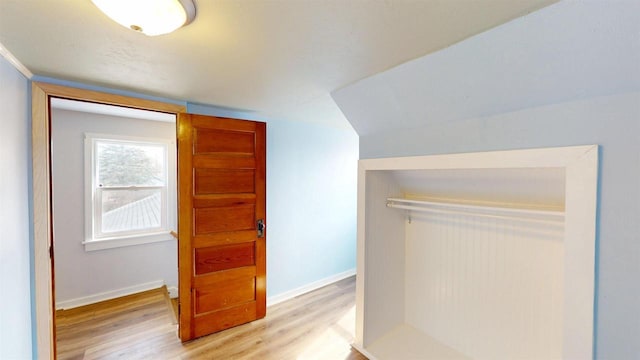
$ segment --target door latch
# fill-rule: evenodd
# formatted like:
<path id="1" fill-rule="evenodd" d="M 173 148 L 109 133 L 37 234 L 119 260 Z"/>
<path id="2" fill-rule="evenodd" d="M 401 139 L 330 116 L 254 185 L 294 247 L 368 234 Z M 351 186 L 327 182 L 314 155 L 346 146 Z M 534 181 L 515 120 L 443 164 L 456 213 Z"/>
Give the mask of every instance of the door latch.
<path id="1" fill-rule="evenodd" d="M 256 228 L 257 230 L 257 237 L 260 238 L 264 237 L 264 231 L 266 227 L 266 226 L 263 219 L 258 219 Z"/>

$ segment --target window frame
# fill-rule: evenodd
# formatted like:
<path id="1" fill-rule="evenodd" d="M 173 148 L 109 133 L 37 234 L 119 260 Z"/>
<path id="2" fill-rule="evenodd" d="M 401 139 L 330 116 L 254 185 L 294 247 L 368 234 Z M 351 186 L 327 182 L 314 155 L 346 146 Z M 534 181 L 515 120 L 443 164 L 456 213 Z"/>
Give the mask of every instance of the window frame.
<path id="1" fill-rule="evenodd" d="M 84 183 L 85 191 L 85 238 L 82 243 L 86 251 L 91 251 L 144 244 L 157 242 L 174 240 L 172 231 L 176 226 L 177 193 L 176 188 L 176 152 L 175 139 L 170 139 L 120 135 L 112 134 L 85 133 L 84 145 L 85 169 L 85 179 Z M 162 146 L 165 152 L 165 186 L 123 186 L 100 188 L 97 183 L 97 153 L 96 148 L 97 142 L 107 142 Z M 111 236 L 106 236 L 96 230 L 101 228 L 102 216 L 102 208 L 101 195 L 105 190 L 132 189 L 161 189 L 162 200 L 161 209 L 161 224 L 159 228 L 118 232 Z"/>

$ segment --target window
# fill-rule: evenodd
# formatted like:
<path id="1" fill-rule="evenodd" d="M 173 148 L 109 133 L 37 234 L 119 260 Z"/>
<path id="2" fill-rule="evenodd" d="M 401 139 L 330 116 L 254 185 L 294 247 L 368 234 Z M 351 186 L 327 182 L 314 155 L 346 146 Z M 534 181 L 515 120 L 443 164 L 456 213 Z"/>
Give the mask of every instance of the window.
<path id="1" fill-rule="evenodd" d="M 175 223 L 175 151 L 170 151 L 172 145 L 170 141 L 94 134 L 85 134 L 85 188 L 86 238 L 84 244 L 86 250 L 94 250 L 168 240 L 172 239 L 170 232 Z"/>

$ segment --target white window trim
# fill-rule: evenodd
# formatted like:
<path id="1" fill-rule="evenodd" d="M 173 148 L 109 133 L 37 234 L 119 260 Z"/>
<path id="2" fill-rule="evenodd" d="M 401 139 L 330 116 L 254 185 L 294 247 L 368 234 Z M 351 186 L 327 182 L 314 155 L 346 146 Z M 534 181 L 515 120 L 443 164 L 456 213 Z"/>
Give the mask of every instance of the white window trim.
<path id="1" fill-rule="evenodd" d="M 85 193 L 85 239 L 82 243 L 87 251 L 91 251 L 130 246 L 176 240 L 170 232 L 176 228 L 177 190 L 176 179 L 177 175 L 176 160 L 176 147 L 174 139 L 140 137 L 93 133 L 85 133 L 84 149 L 85 165 L 85 179 L 84 183 Z M 93 152 L 95 142 L 100 140 L 115 141 L 128 141 L 136 143 L 142 143 L 163 144 L 167 146 L 166 162 L 167 180 L 166 208 L 167 212 L 166 228 L 160 229 L 154 229 L 150 231 L 111 237 L 94 238 L 94 207 L 95 187 L 94 170 L 95 166 Z"/>
<path id="2" fill-rule="evenodd" d="M 84 241 L 83 244 L 85 248 L 85 251 L 91 251 L 138 245 L 169 241 L 176 239 L 167 231 L 160 231 L 162 232 L 148 233 L 140 235 L 132 235 L 110 238 L 102 238 L 98 240 Z"/>

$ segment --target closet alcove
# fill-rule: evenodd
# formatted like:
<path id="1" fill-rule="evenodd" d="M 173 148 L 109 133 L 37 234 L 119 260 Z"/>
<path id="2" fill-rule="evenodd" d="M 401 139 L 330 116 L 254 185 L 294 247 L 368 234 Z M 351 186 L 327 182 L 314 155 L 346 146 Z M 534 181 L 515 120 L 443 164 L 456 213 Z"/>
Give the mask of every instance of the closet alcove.
<path id="1" fill-rule="evenodd" d="M 361 160 L 359 164 L 358 203 L 358 255 L 356 307 L 356 337 L 353 346 L 371 359 L 585 359 L 592 358 L 593 344 L 594 274 L 598 170 L 598 146 L 584 146 Z"/>

